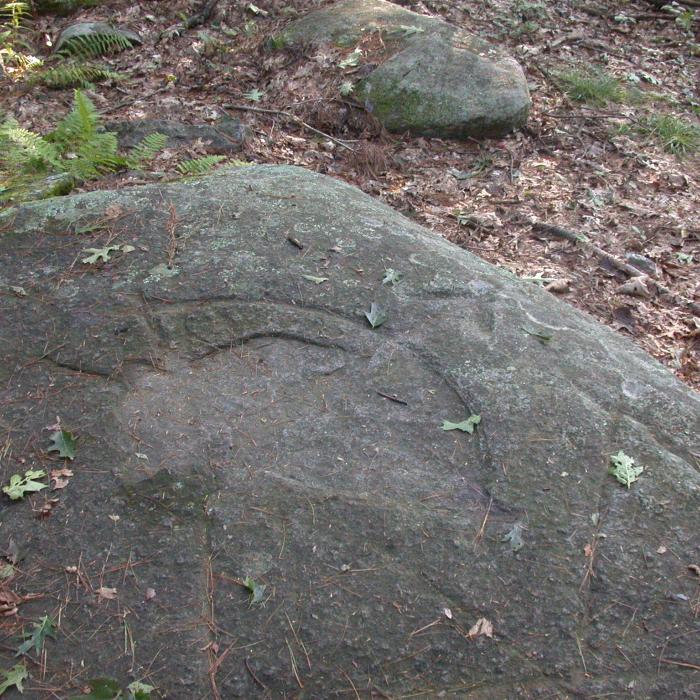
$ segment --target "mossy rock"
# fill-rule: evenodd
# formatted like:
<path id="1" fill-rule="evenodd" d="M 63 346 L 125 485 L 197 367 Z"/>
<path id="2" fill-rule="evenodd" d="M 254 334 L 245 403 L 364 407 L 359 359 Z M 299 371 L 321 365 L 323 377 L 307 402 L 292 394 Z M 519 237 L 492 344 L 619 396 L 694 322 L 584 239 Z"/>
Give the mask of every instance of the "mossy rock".
<path id="1" fill-rule="evenodd" d="M 693 670 L 682 666 L 700 659 L 697 610 L 700 397 L 629 340 L 539 288 L 460 249 L 346 183 L 298 168 L 253 165 L 194 180 L 88 193 L 27 204 L 0 213 L 0 414 L 2 483 L 30 466 L 71 468 L 68 486 L 48 493 L 55 511 L 38 523 L 43 496 L 2 504 L 2 532 L 18 544 L 22 561 L 11 589 L 25 596 L 21 604 L 23 620 L 38 620 L 65 605 L 58 634 L 46 644 L 45 677 L 33 675 L 31 697 L 61 689 L 62 697 L 77 697 L 89 678 L 111 677 L 122 686 L 144 677 L 161 698 L 211 698 L 213 662 L 221 698 L 352 698 L 352 683 L 364 696 L 490 699 L 623 697 L 690 699 Z M 55 418 L 79 436 L 74 460 L 65 465 L 46 451 Z M 609 472 L 610 458 L 622 451 L 644 468 L 636 482 L 622 486 Z M 106 262 L 85 264 L 86 249 L 112 247 Z M 0 668 L 13 668 L 17 640 L 0 649 Z M 372 329 L 365 314 L 373 303 L 384 308 L 385 322 Z M 472 433 L 446 428 L 476 415 L 482 418 Z M 394 285 L 382 284 L 388 267 L 403 275 Z M 249 589 L 265 593 L 257 603 Z"/>
<path id="2" fill-rule="evenodd" d="M 347 0 L 311 13 L 289 25 L 281 35 L 287 43 L 333 44 L 345 48 L 352 47 L 372 33 L 380 33 L 388 50 L 377 58 L 379 64 L 355 87 L 355 94 L 389 131 L 453 138 L 500 136 L 524 125 L 531 105 L 526 79 L 520 66 L 502 50 L 439 19 L 420 15 L 383 0 Z"/>

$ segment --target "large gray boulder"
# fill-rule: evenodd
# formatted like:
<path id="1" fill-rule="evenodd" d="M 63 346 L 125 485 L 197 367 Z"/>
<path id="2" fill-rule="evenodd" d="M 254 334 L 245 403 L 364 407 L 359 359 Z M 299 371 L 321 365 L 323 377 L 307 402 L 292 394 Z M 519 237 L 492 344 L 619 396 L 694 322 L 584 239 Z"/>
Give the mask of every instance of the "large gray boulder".
<path id="1" fill-rule="evenodd" d="M 332 44 L 352 48 L 375 32 L 382 38 L 382 50 L 371 52 L 370 60 L 379 62 L 356 86 L 355 94 L 388 130 L 423 135 L 456 138 L 499 136 L 524 125 L 531 104 L 526 79 L 518 63 L 499 49 L 439 19 L 418 14 L 383 0 L 346 0 L 306 15 L 288 26 L 281 36 L 288 43 Z"/>
<path id="2" fill-rule="evenodd" d="M 3 483 L 28 469 L 72 469 L 65 488 L 2 504 L 2 538 L 19 570 L 1 586 L 29 598 L 18 604 L 27 633 L 44 614 L 60 621 L 55 640 L 47 638 L 44 674 L 28 658 L 14 659 L 20 628 L 2 642 L 0 668 L 25 663 L 34 696 L 48 686 L 71 698 L 95 676 L 143 680 L 167 698 L 340 698 L 359 697 L 698 697 L 698 620 L 700 399 L 665 369 L 622 337 L 550 295 L 442 240 L 347 184 L 295 168 L 255 166 L 183 183 L 90 193 L 24 205 L 0 215 L 0 468 Z M 78 439 L 73 462 L 47 451 L 58 418 Z M 645 470 L 625 486 L 609 473 L 610 457 L 622 451 Z M 441 428 L 479 415 L 472 433 Z M 386 316 L 374 329 L 365 316 L 374 302 Z M 109 248 L 107 262 L 90 263 L 89 248 Z M 58 499 L 38 521 L 45 497 Z"/>

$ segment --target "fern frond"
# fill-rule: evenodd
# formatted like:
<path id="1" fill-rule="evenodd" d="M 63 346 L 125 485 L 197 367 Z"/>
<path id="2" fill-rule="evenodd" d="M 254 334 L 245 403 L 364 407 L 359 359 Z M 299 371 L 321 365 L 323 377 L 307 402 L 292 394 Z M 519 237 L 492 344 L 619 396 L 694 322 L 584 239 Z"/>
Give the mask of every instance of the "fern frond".
<path id="1" fill-rule="evenodd" d="M 16 1 L 4 2 L 0 7 L 0 21 L 14 31 L 19 31 L 30 16 L 30 8 L 28 2 Z"/>
<path id="2" fill-rule="evenodd" d="M 59 123 L 50 136 L 51 141 L 65 148 L 75 147 L 90 140 L 96 135 L 100 121 L 100 117 L 94 104 L 80 89 L 75 89 L 74 94 L 74 104 L 72 109 Z"/>
<path id="3" fill-rule="evenodd" d="M 96 133 L 78 147 L 74 158 L 63 160 L 64 170 L 77 178 L 86 180 L 96 178 L 107 173 L 118 171 L 126 166 L 126 159 L 117 153 L 118 145 L 116 135 L 110 132 Z"/>
<path id="4" fill-rule="evenodd" d="M 60 155 L 58 149 L 40 135 L 21 127 L 15 119 L 7 119 L 0 127 L 0 169 L 11 172 L 19 170 L 42 171 L 60 166 Z"/>
<path id="5" fill-rule="evenodd" d="M 176 168 L 182 175 L 191 176 L 203 175 L 211 171 L 213 167 L 225 159 L 225 156 L 217 155 L 210 155 L 184 161 L 178 164 Z"/>
<path id="6" fill-rule="evenodd" d="M 119 80 L 123 78 L 123 74 L 109 70 L 101 66 L 88 64 L 64 64 L 35 73 L 30 80 L 30 84 L 40 84 L 53 89 L 61 89 L 71 87 L 86 88 L 97 82 L 104 80 Z"/>
<path id="7" fill-rule="evenodd" d="M 81 58 L 88 58 L 108 55 L 120 52 L 133 47 L 133 42 L 123 35 L 118 33 L 91 33 L 68 39 L 58 53 L 64 56 L 73 56 Z"/>
<path id="8" fill-rule="evenodd" d="M 153 133 L 146 136 L 143 140 L 130 150 L 126 158 L 127 166 L 133 168 L 138 168 L 145 163 L 151 160 L 161 151 L 165 148 L 168 138 L 166 135 L 159 133 Z"/>

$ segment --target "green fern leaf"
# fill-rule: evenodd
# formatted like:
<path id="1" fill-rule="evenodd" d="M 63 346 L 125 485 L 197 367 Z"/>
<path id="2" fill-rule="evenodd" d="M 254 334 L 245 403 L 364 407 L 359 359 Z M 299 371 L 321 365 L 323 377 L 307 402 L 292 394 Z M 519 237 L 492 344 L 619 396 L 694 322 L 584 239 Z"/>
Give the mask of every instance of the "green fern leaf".
<path id="1" fill-rule="evenodd" d="M 176 166 L 178 171 L 183 175 L 188 176 L 193 176 L 204 175 L 211 171 L 214 166 L 226 158 L 220 155 L 209 155 L 204 157 L 183 161 Z"/>
<path id="2" fill-rule="evenodd" d="M 159 133 L 153 133 L 148 135 L 130 151 L 126 157 L 127 167 L 135 168 L 139 168 L 145 163 L 151 160 L 161 151 L 165 148 L 168 138 L 166 135 Z"/>
<path id="3" fill-rule="evenodd" d="M 61 89 L 70 87 L 85 88 L 89 87 L 94 83 L 104 80 L 119 80 L 123 78 L 123 74 L 109 70 L 99 65 L 67 63 L 35 73 L 30 80 L 30 84 L 40 84 L 53 89 Z"/>
<path id="4" fill-rule="evenodd" d="M 91 140 L 97 132 L 100 118 L 96 108 L 89 98 L 81 90 L 77 89 L 74 92 L 74 104 L 71 112 L 62 119 L 50 136 L 51 141 L 60 145 L 65 149 L 76 147 Z"/>
<path id="5" fill-rule="evenodd" d="M 120 52 L 133 47 L 133 42 L 121 34 L 115 33 L 93 33 L 74 37 L 66 42 L 59 52 L 60 55 L 67 56 L 73 56 L 81 58 L 88 58 L 108 55 Z"/>
<path id="6" fill-rule="evenodd" d="M 60 156 L 57 148 L 41 136 L 21 127 L 15 119 L 7 119 L 0 127 L 0 169 L 11 172 L 21 169 L 25 169 L 36 172 L 42 172 L 52 167 L 57 167 L 60 162 Z"/>

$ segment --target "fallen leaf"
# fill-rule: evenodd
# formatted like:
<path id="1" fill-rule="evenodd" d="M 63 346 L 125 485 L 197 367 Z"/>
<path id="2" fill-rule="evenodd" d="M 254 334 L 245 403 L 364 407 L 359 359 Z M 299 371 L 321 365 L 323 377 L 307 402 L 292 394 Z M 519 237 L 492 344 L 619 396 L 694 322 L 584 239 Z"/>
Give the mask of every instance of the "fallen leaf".
<path id="1" fill-rule="evenodd" d="M 688 570 L 695 574 L 695 575 L 700 577 L 700 566 L 693 564 L 692 565 L 688 565 Z"/>
<path id="2" fill-rule="evenodd" d="M 319 277 L 308 274 L 302 274 L 302 277 L 307 280 L 312 282 L 318 285 L 324 283 L 322 282 L 328 281 L 329 278 L 325 277 Z"/>
<path id="3" fill-rule="evenodd" d="M 481 416 L 479 415 L 473 414 L 463 421 L 459 423 L 454 423 L 444 419 L 441 428 L 443 431 L 458 430 L 469 433 L 473 433 L 476 425 L 478 425 L 481 421 Z"/>
<path id="4" fill-rule="evenodd" d="M 521 325 L 521 330 L 528 334 L 534 336 L 541 344 L 545 345 L 552 339 L 553 335 L 549 333 L 539 330 L 529 329 Z"/>
<path id="5" fill-rule="evenodd" d="M 360 60 L 362 56 L 362 50 L 356 47 L 353 52 L 349 54 L 346 58 L 339 62 L 338 65 L 341 69 L 358 66 Z"/>
<path id="6" fill-rule="evenodd" d="M 385 311 L 376 303 L 372 302 L 371 307 L 369 312 L 365 312 L 365 316 L 373 329 L 378 327 L 382 325 L 385 321 L 387 316 Z"/>
<path id="7" fill-rule="evenodd" d="M 59 498 L 53 499 L 46 499 L 39 509 L 36 511 L 36 517 L 40 519 L 49 517 L 54 507 L 59 503 Z"/>
<path id="8" fill-rule="evenodd" d="M 11 475 L 9 485 L 2 488 L 3 492 L 8 495 L 10 499 L 15 500 L 21 499 L 28 493 L 36 492 L 47 488 L 47 485 L 37 480 L 43 478 L 47 475 L 44 470 L 27 470 L 23 476 L 17 474 Z"/>
<path id="9" fill-rule="evenodd" d="M 73 460 L 75 456 L 75 450 L 77 438 L 74 434 L 69 431 L 63 430 L 58 430 L 50 435 L 50 439 L 52 443 L 51 447 L 48 448 L 47 452 L 52 452 L 57 451 L 59 456 Z"/>
<path id="10" fill-rule="evenodd" d="M 20 646 L 14 656 L 20 656 L 26 654 L 33 646 L 36 656 L 40 653 L 46 638 L 50 637 L 55 639 L 56 625 L 55 621 L 51 617 L 44 615 L 38 622 L 32 623 L 34 630 Z"/>
<path id="11" fill-rule="evenodd" d="M 383 277 L 382 282 L 383 285 L 389 284 L 394 285 L 398 283 L 402 278 L 403 274 L 391 268 L 387 268 Z"/>
<path id="12" fill-rule="evenodd" d="M 265 585 L 261 585 L 256 582 L 250 577 L 246 577 L 243 582 L 243 586 L 248 590 L 251 595 L 251 599 L 250 601 L 251 605 L 262 602 L 266 587 Z"/>
<path id="13" fill-rule="evenodd" d="M 631 334 L 635 334 L 636 321 L 633 314 L 633 307 L 626 305 L 613 308 L 613 319 L 618 329 L 625 329 Z"/>
<path id="14" fill-rule="evenodd" d="M 481 635 L 491 638 L 493 637 L 493 627 L 491 622 L 487 619 L 482 617 L 478 619 L 474 625 L 470 629 L 468 633 L 468 638 L 474 638 Z"/>
<path id="15" fill-rule="evenodd" d="M 18 611 L 18 604 L 22 601 L 21 597 L 8 589 L 4 588 L 0 588 L 0 615 L 5 616 L 10 616 L 16 614 Z"/>
<path id="16" fill-rule="evenodd" d="M 443 610 L 444 616 L 451 620 L 453 619 L 453 615 L 450 609 L 448 608 L 444 608 Z"/>
<path id="17" fill-rule="evenodd" d="M 508 532 L 501 539 L 502 542 L 510 542 L 511 549 L 514 553 L 518 551 L 524 546 L 524 542 L 522 538 L 522 533 L 523 527 L 520 522 L 516 522 Z"/>
<path id="18" fill-rule="evenodd" d="M 544 289 L 553 293 L 568 293 L 570 290 L 570 279 L 558 279 L 550 282 L 544 286 Z"/>
<path id="19" fill-rule="evenodd" d="M 52 484 L 52 490 L 59 490 L 65 488 L 69 482 L 69 478 L 73 476 L 73 470 L 66 468 L 54 470 L 50 470 L 50 477 Z"/>
<path id="20" fill-rule="evenodd" d="M 630 457 L 621 450 L 616 454 L 610 456 L 611 465 L 608 472 L 615 477 L 617 481 L 629 489 L 631 484 L 638 479 L 639 475 L 644 471 L 644 466 L 635 466 L 634 459 Z"/>
<path id="21" fill-rule="evenodd" d="M 146 589 L 145 595 L 145 599 L 147 600 L 151 600 L 155 598 L 156 597 L 156 593 L 154 589 L 150 587 Z"/>
<path id="22" fill-rule="evenodd" d="M 108 600 L 112 600 L 117 598 L 117 589 L 115 588 L 104 587 L 100 587 L 96 592 L 100 597 Z"/>
<path id="23" fill-rule="evenodd" d="M 649 298 L 650 293 L 645 283 L 646 277 L 639 276 L 631 279 L 627 282 L 617 287 L 616 293 L 623 294 L 645 298 Z"/>
<path id="24" fill-rule="evenodd" d="M 588 543 L 584 545 L 584 553 L 586 557 L 590 558 L 593 554 L 593 550 L 592 546 Z"/>
<path id="25" fill-rule="evenodd" d="M 103 248 L 88 248 L 83 250 L 84 253 L 90 254 L 80 260 L 84 264 L 94 264 L 100 261 L 108 263 L 110 254 L 114 251 L 120 250 L 120 245 L 114 246 L 107 246 Z"/>
<path id="26" fill-rule="evenodd" d="M 23 691 L 23 682 L 28 676 L 27 667 L 21 663 L 16 665 L 11 670 L 4 670 L 0 669 L 0 672 L 5 676 L 5 680 L 0 683 L 0 695 L 14 685 L 21 694 Z"/>
<path id="27" fill-rule="evenodd" d="M 667 552 L 667 548 L 664 546 L 662 545 L 657 548 L 656 552 L 661 555 L 665 554 Z"/>

